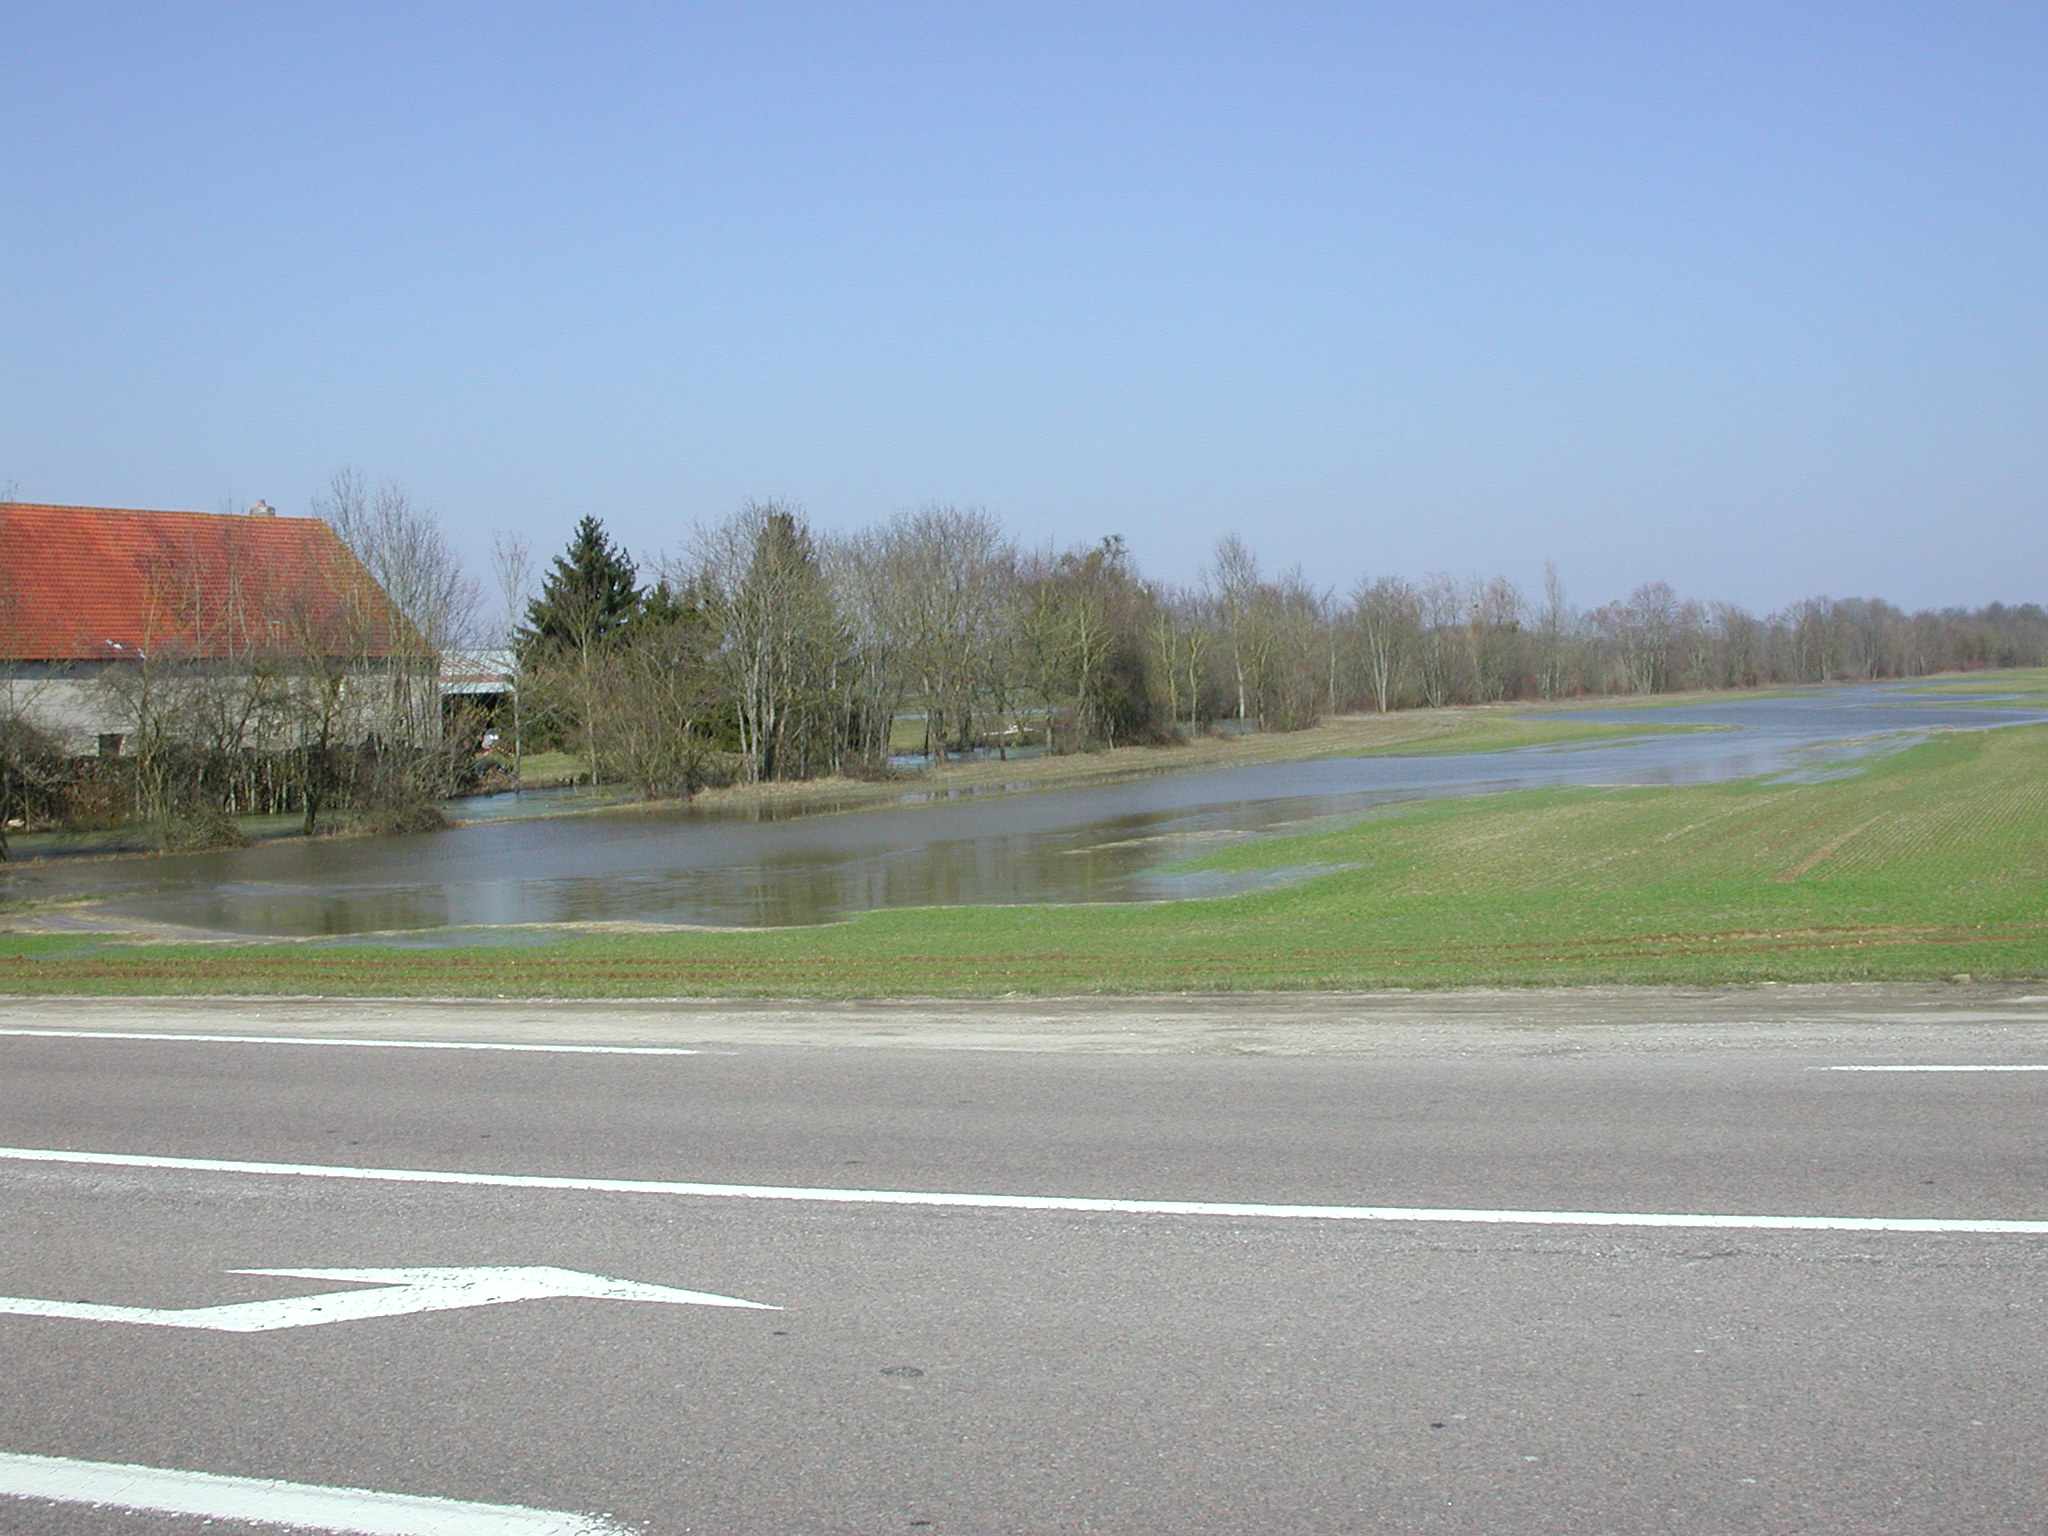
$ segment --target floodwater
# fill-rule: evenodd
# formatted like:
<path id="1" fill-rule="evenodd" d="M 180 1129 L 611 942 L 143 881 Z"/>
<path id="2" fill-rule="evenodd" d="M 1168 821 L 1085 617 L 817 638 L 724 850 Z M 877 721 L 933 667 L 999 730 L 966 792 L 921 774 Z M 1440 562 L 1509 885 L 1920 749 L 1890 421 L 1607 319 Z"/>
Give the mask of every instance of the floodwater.
<path id="1" fill-rule="evenodd" d="M 98 912 L 238 935 L 301 936 L 409 935 L 424 942 L 462 941 L 452 930 L 601 922 L 715 925 L 808 925 L 883 906 L 1124 901 L 1223 893 L 1302 872 L 1233 877 L 1172 869 L 1223 840 L 1283 832 L 1397 801 L 1550 786 L 1684 784 L 1780 774 L 1800 781 L 1850 770 L 1858 758 L 1902 747 L 1937 729 L 1982 728 L 2048 720 L 2048 712 L 1913 696 L 1899 685 L 1848 687 L 1671 708 L 1574 710 L 1563 718 L 1719 728 L 1554 747 L 1437 756 L 1340 758 L 1161 775 L 1110 786 L 886 805 L 882 808 L 765 820 L 672 807 L 477 822 L 448 831 L 385 839 L 288 840 L 231 852 L 0 865 L 0 896 L 98 896 Z"/>

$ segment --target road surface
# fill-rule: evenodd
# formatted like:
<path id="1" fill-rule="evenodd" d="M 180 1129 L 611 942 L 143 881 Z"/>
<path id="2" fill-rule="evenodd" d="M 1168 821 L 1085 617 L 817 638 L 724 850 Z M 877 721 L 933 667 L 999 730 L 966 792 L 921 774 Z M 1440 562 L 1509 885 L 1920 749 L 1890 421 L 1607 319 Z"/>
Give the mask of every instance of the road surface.
<path id="1" fill-rule="evenodd" d="M 0 1003 L 0 1528 L 24 1536 L 330 1529 L 603 1533 L 2040 1532 L 2048 1448 L 2048 1070 L 1837 1070 L 1844 1068 L 2048 1068 L 2048 999 L 1964 988 L 1591 995 L 1545 1007 L 1522 996 L 913 1007 Z"/>

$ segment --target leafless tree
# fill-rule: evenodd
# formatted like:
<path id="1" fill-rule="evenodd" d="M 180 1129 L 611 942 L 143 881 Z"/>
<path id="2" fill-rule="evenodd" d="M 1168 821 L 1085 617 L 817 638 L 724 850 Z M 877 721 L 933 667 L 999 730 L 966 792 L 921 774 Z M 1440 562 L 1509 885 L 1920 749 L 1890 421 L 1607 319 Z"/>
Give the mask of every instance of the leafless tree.
<path id="1" fill-rule="evenodd" d="M 1913 615 L 1905 627 L 1902 643 L 1904 647 L 1902 666 L 1903 675 L 1918 676 L 1933 673 L 1948 664 L 1950 626 L 1933 612 L 1921 612 Z"/>
<path id="2" fill-rule="evenodd" d="M 1212 647 L 1214 625 L 1207 601 L 1199 591 L 1176 591 L 1162 594 L 1152 611 L 1148 637 L 1151 650 L 1157 662 L 1165 697 L 1166 720 L 1175 726 L 1184 720 L 1192 730 L 1204 719 L 1204 681 Z"/>
<path id="3" fill-rule="evenodd" d="M 1577 622 L 1557 567 L 1553 561 L 1545 560 L 1544 600 L 1536 625 L 1537 673 L 1541 697 L 1553 700 L 1569 693 L 1573 649 Z"/>
<path id="4" fill-rule="evenodd" d="M 943 754 L 950 745 L 964 748 L 972 744 L 972 718 L 990 674 L 990 658 L 1005 609 L 1009 583 L 1014 577 L 1015 555 L 997 522 L 983 511 L 930 505 L 894 520 L 885 534 L 895 579 L 891 585 L 903 611 L 897 627 L 926 712 L 926 753 Z"/>
<path id="5" fill-rule="evenodd" d="M 1297 567 L 1285 572 L 1275 584 L 1259 584 L 1253 599 L 1254 618 L 1249 630 L 1257 639 L 1251 654 L 1258 722 L 1263 730 L 1298 730 L 1313 725 L 1319 717 L 1321 700 L 1330 686 L 1329 628 L 1324 597 Z"/>
<path id="6" fill-rule="evenodd" d="M 1094 545 L 1061 553 L 1039 552 L 1022 559 L 1017 608 L 1018 651 L 1027 685 L 1043 701 L 1048 750 L 1072 750 L 1094 746 L 1168 739 L 1161 725 L 1155 661 L 1146 647 L 1159 597 L 1135 573 L 1122 538 L 1111 536 Z"/>
<path id="7" fill-rule="evenodd" d="M 868 529 L 825 545 L 824 556 L 829 583 L 846 636 L 849 655 L 849 695 L 854 718 L 852 754 L 866 767 L 879 769 L 889 758 L 894 722 L 913 686 L 909 641 L 904 629 L 903 574 L 898 564 L 896 546 L 885 530 Z"/>
<path id="8" fill-rule="evenodd" d="M 1592 615 L 1593 629 L 1604 643 L 1620 689 L 1633 693 L 1654 693 L 1668 687 L 1679 604 L 1672 587 L 1659 581 L 1638 587 L 1625 602 L 1609 603 Z"/>
<path id="9" fill-rule="evenodd" d="M 1473 696 L 1482 703 L 1505 699 L 1515 687 L 1521 629 L 1522 600 L 1516 587 L 1504 577 L 1496 576 L 1484 581 L 1475 581 L 1466 586 L 1463 607 L 1463 624 Z"/>
<path id="10" fill-rule="evenodd" d="M 435 655 L 475 641 L 482 593 L 447 542 L 435 513 L 413 501 L 403 486 L 389 480 L 371 490 L 358 472 L 344 467 L 331 477 L 326 495 L 313 499 L 313 514 L 327 521 Z"/>
<path id="11" fill-rule="evenodd" d="M 1248 719 L 1251 676 L 1257 671 L 1263 642 L 1256 599 L 1262 576 L 1257 557 L 1234 531 L 1219 541 L 1204 579 L 1220 624 L 1231 665 L 1236 691 L 1236 719 Z"/>
<path id="12" fill-rule="evenodd" d="M 1681 689 L 1711 687 L 1717 671 L 1717 646 L 1711 616 L 1706 606 L 1696 600 L 1686 599 L 1678 604 L 1674 618 L 1671 652 L 1672 658 L 1672 686 Z"/>
<path id="13" fill-rule="evenodd" d="M 1014 617 L 1022 676 L 1026 687 L 1039 699 L 1047 752 L 1077 749 L 1093 736 L 1086 702 L 1108 655 L 1111 638 L 1110 617 L 1097 583 L 1087 580 L 1081 568 L 1082 556 L 1034 552 L 1023 560 Z M 1063 713 L 1070 723 L 1064 735 L 1060 727 Z"/>
<path id="14" fill-rule="evenodd" d="M 1420 681 L 1426 704 L 1439 708 L 1461 694 L 1461 665 L 1466 655 L 1459 632 L 1465 609 L 1462 585 L 1441 571 L 1428 577 L 1416 592 L 1419 633 L 1417 651 Z"/>
<path id="15" fill-rule="evenodd" d="M 696 534 L 692 578 L 713 605 L 721 635 L 719 658 L 739 717 L 742 746 L 752 778 L 800 777 L 837 767 L 843 752 L 851 676 L 845 631 L 824 574 L 818 547 L 799 506 L 781 501 L 749 502 L 725 522 Z"/>
<path id="16" fill-rule="evenodd" d="M 1355 590 L 1351 607 L 1360 642 L 1367 689 L 1379 713 L 1388 712 L 1400 696 L 1420 641 L 1421 619 L 1416 591 L 1399 577 L 1382 577 Z"/>
<path id="17" fill-rule="evenodd" d="M 534 562 L 530 546 L 516 533 L 502 531 L 493 536 L 492 571 L 500 603 L 496 641 L 512 658 L 510 739 L 512 752 L 512 782 L 515 790 L 523 784 L 524 707 L 523 697 L 524 680 L 518 658 L 517 631 L 532 599 Z"/>
<path id="18" fill-rule="evenodd" d="M 1756 686 L 1765 675 L 1766 660 L 1763 627 L 1756 618 L 1737 605 L 1725 602 L 1710 604 L 1709 617 L 1717 665 L 1709 686 L 1728 688 Z"/>
<path id="19" fill-rule="evenodd" d="M 1827 682 L 1836 679 L 1843 651 L 1843 638 L 1832 598 L 1821 596 L 1796 603 L 1785 617 L 1784 625 L 1788 632 L 1794 659 L 1793 666 L 1797 682 Z"/>
<path id="20" fill-rule="evenodd" d="M 500 604 L 497 616 L 496 640 L 499 645 L 509 647 L 532 598 L 534 561 L 531 547 L 516 533 L 502 531 L 494 535 L 492 551 L 492 572 Z"/>
<path id="21" fill-rule="evenodd" d="M 710 604 L 701 590 L 674 591 L 664 581 L 649 592 L 624 644 L 601 653 L 596 662 L 600 682 L 590 738 L 607 779 L 628 783 L 647 800 L 689 796 L 702 785 L 714 749 L 703 722 L 718 708 L 719 690 L 715 659 L 718 636 Z"/>

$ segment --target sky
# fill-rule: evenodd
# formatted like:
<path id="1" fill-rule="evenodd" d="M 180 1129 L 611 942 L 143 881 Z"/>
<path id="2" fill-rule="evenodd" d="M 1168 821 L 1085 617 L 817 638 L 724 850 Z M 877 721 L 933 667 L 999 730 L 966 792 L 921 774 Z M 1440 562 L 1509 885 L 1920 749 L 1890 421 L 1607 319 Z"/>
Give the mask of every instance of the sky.
<path id="1" fill-rule="evenodd" d="M 1224 533 L 1342 593 L 1364 575 L 1505 574 L 1533 591 L 1549 559 L 1587 607 L 1654 580 L 1765 611 L 1813 594 L 1882 596 L 1909 607 L 2048 599 L 2048 15 L 2039 3 L 1605 3 L 580 5 L 0 4 L 0 485 L 24 500 L 214 510 L 262 499 L 299 514 L 341 465 L 402 483 L 478 565 L 500 529 L 551 555 L 586 512 L 648 558 L 754 496 L 797 500 L 822 530 L 849 530 L 930 501 L 988 508 L 1031 546 L 1124 535 L 1147 574 L 1193 581 Z"/>

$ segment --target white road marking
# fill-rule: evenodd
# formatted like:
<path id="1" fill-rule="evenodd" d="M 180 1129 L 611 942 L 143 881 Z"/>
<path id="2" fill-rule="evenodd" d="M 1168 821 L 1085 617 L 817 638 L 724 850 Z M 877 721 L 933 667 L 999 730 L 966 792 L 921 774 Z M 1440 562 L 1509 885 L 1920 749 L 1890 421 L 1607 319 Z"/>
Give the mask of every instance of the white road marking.
<path id="1" fill-rule="evenodd" d="M 2048 1235 L 2048 1220 L 2024 1219 L 1745 1215 L 1352 1206 L 928 1192 L 721 1184 L 633 1179 L 491 1174 L 430 1170 L 271 1163 L 232 1160 L 0 1147 L 0 1160 L 411 1184 L 893 1206 L 1342 1221 L 1640 1228 L 1672 1228 L 2015 1235 Z"/>
<path id="2" fill-rule="evenodd" d="M 623 1528 L 607 1520 L 583 1514 L 223 1475 L 42 1456 L 0 1453 L 0 1495 L 364 1536 L 627 1536 Z"/>
<path id="3" fill-rule="evenodd" d="M 1888 1073 L 1981 1073 L 2048 1072 L 2048 1064 L 1958 1064 L 1952 1065 L 1930 1064 L 1913 1064 L 1909 1065 L 1842 1065 L 1830 1066 L 1820 1069 L 1838 1072 Z"/>
<path id="4" fill-rule="evenodd" d="M 555 1297 L 571 1297 L 774 1310 L 778 1308 L 737 1298 L 626 1281 L 546 1266 L 503 1266 L 495 1267 L 367 1269 L 246 1269 L 229 1273 L 360 1282 L 377 1289 L 326 1293 L 265 1301 L 183 1309 L 148 1308 L 0 1296 L 0 1313 L 241 1333 L 260 1332 Z"/>
<path id="5" fill-rule="evenodd" d="M 224 1035 L 127 1031 L 97 1031 L 62 1029 L 0 1028 L 0 1036 L 83 1039 L 410 1049 L 660 1056 L 694 1056 L 702 1052 L 689 1048 L 368 1039 L 364 1038 Z"/>

